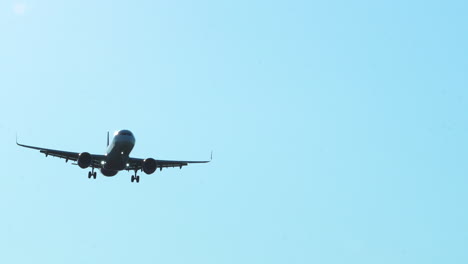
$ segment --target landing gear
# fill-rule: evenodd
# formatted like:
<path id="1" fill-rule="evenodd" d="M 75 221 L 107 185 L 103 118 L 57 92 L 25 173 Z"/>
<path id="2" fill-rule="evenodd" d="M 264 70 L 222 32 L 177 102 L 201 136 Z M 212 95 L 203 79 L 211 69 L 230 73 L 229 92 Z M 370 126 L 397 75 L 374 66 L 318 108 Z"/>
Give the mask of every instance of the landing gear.
<path id="1" fill-rule="evenodd" d="M 131 182 L 132 182 L 136 181 L 138 184 L 140 180 L 140 176 L 138 175 L 136 175 L 137 173 L 136 169 L 135 171 L 135 175 L 132 175 L 131 178 Z"/>
<path id="2" fill-rule="evenodd" d="M 137 175 L 137 176 L 132 175 L 131 178 L 131 182 L 137 181 L 136 182 L 138 183 L 140 179 L 140 176 Z"/>
<path id="3" fill-rule="evenodd" d="M 96 179 L 97 175 L 96 171 L 95 173 L 94 171 L 94 167 L 92 167 L 92 171 L 88 172 L 88 178 L 90 179 L 91 178 Z"/>

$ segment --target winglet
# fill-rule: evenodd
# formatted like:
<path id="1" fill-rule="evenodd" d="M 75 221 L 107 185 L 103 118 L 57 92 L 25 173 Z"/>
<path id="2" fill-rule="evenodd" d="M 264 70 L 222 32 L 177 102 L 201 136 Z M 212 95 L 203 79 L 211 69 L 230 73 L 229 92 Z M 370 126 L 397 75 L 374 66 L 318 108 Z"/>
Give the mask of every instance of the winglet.
<path id="1" fill-rule="evenodd" d="M 107 148 L 109 145 L 109 130 L 107 133 Z"/>
<path id="2" fill-rule="evenodd" d="M 18 146 L 27 147 L 27 146 L 22 144 L 18 142 L 18 134 L 16 131 L 16 143 Z"/>
<path id="3" fill-rule="evenodd" d="M 25 147 L 23 146 L 26 146 L 18 142 L 18 134 L 16 131 L 16 144 L 19 146 Z"/>
<path id="4" fill-rule="evenodd" d="M 212 158 L 213 154 L 212 156 L 213 152 L 212 150 L 211 152 L 210 161 L 212 161 Z"/>

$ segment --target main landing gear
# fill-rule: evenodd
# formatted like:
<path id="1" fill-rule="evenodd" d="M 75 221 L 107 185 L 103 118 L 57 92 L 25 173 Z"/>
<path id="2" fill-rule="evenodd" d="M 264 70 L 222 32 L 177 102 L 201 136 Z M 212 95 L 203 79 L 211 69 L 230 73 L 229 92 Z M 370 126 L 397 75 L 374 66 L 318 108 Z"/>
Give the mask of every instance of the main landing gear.
<path id="1" fill-rule="evenodd" d="M 137 170 L 135 170 L 135 175 L 132 175 L 131 178 L 131 182 L 137 181 L 135 182 L 139 183 L 140 179 L 140 177 L 141 176 L 137 175 Z"/>
<path id="2" fill-rule="evenodd" d="M 88 178 L 90 179 L 91 178 L 96 179 L 97 175 L 96 171 L 95 173 L 94 171 L 94 167 L 92 167 L 92 171 L 88 172 Z"/>

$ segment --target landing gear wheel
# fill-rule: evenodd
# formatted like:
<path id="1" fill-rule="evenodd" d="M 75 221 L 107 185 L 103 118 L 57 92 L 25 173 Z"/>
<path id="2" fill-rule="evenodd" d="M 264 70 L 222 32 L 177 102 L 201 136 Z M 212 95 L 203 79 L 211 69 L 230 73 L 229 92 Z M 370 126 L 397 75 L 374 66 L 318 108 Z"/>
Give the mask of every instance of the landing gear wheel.
<path id="1" fill-rule="evenodd" d="M 135 176 L 132 175 L 131 178 L 131 182 L 134 182 L 135 180 Z"/>
<path id="2" fill-rule="evenodd" d="M 97 175 L 97 173 L 95 172 L 93 173 L 92 174 L 93 178 L 96 179 Z"/>
<path id="3" fill-rule="evenodd" d="M 88 174 L 88 178 L 90 179 L 92 175 L 91 171 L 89 171 Z"/>
<path id="4" fill-rule="evenodd" d="M 138 184 L 140 180 L 140 176 L 136 176 L 136 181 Z"/>

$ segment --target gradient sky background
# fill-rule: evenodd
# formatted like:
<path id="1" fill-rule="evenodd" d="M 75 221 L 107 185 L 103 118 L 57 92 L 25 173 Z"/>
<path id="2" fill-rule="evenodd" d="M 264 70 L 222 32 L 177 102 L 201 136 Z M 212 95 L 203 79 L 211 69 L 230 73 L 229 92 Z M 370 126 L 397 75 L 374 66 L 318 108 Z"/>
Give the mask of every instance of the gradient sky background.
<path id="1" fill-rule="evenodd" d="M 207 1 L 71 1 L 0 1 L 0 128 L 2 168 L 0 190 L 0 263 L 373 263 L 468 263 L 468 165 L 468 85 L 467 1 Z M 128 171 L 111 178 L 87 179 L 87 171 L 14 144 L 16 131 L 22 143 L 58 149 L 101 154 L 105 149 L 107 130 L 131 129 L 138 140 L 132 156 L 168 159 L 207 159 L 213 149 L 214 162 L 143 175 L 139 184 L 131 184 Z"/>

